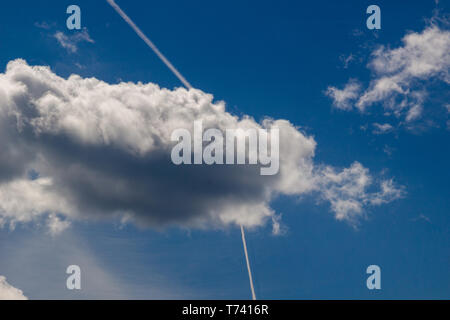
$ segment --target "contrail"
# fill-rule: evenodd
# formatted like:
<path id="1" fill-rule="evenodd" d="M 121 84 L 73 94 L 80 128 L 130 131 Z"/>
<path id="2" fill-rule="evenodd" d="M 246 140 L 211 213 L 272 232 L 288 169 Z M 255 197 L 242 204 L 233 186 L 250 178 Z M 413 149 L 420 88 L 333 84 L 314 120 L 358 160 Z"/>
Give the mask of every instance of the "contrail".
<path id="1" fill-rule="evenodd" d="M 114 0 L 106 0 L 114 9 L 133 29 L 136 33 L 154 52 L 162 61 L 174 74 L 189 90 L 193 87 L 190 84 L 181 74 L 171 63 L 159 50 L 156 46 L 138 27 L 126 14 L 115 2 Z"/>
<path id="2" fill-rule="evenodd" d="M 256 301 L 256 297 L 254 289 L 252 276 L 249 259 L 247 249 L 245 235 L 244 229 L 242 225 L 240 226 L 241 228 L 242 239 L 245 255 L 248 272 L 250 284 L 252 295 L 252 299 Z"/>
<path id="3" fill-rule="evenodd" d="M 114 0 L 106 0 L 115 10 L 133 29 L 137 34 L 155 53 L 163 62 L 175 75 L 189 90 L 193 87 L 190 84 L 178 71 L 170 62 L 159 50 L 153 43 L 137 26 L 126 14 L 115 2 Z M 247 249 L 244 228 L 241 223 L 240 227 L 241 229 L 242 239 L 245 255 L 248 272 L 252 297 L 253 300 L 256 300 L 250 264 Z"/>

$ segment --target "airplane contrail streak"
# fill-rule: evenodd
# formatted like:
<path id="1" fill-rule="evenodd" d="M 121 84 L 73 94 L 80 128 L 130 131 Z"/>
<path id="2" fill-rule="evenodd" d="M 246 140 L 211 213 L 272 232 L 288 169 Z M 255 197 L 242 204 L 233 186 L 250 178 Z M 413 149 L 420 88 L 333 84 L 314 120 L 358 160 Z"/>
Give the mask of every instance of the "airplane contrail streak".
<path id="1" fill-rule="evenodd" d="M 175 75 L 189 90 L 193 87 L 190 84 L 178 71 L 170 62 L 159 50 L 153 43 L 137 26 L 115 2 L 114 0 L 106 0 L 114 9 L 133 29 L 137 34 L 155 53 L 163 62 Z M 246 243 L 244 227 L 240 224 L 242 239 L 245 255 L 248 272 L 252 297 L 253 300 L 256 300 L 250 264 L 248 254 Z"/>
<path id="2" fill-rule="evenodd" d="M 245 234 L 243 226 L 241 224 L 240 228 L 241 227 L 242 240 L 245 254 L 246 261 L 248 272 L 250 284 L 252 295 L 252 299 L 256 301 L 256 297 L 254 289 L 252 275 L 250 265 L 247 248 L 246 243 Z"/>
<path id="3" fill-rule="evenodd" d="M 114 0 L 106 0 L 114 9 L 133 29 L 136 33 L 154 52 L 162 61 L 174 74 L 189 90 L 193 87 L 190 84 L 181 74 L 171 63 L 159 50 L 156 46 L 139 28 L 128 16 L 115 2 Z"/>

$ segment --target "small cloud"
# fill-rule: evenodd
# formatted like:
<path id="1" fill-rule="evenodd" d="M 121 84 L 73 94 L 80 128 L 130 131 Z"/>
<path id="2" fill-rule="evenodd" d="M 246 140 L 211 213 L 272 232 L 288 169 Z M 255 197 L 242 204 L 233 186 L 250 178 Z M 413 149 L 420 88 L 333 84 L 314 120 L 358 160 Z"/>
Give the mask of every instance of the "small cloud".
<path id="1" fill-rule="evenodd" d="M 432 223 L 431 222 L 430 218 L 423 214 L 421 214 L 415 218 L 414 218 L 411 220 L 415 222 L 419 221 L 423 221 L 428 223 Z"/>
<path id="2" fill-rule="evenodd" d="M 355 56 L 352 54 L 351 54 L 347 56 L 345 55 L 341 55 L 339 58 L 343 65 L 343 68 L 346 69 L 347 69 L 350 63 L 355 60 Z"/>
<path id="3" fill-rule="evenodd" d="M 273 215 L 272 218 L 272 235 L 277 236 L 283 235 L 287 232 L 287 228 L 283 225 L 281 223 L 281 215 Z"/>
<path id="4" fill-rule="evenodd" d="M 375 123 L 373 124 L 374 128 L 373 133 L 378 135 L 381 134 L 385 134 L 393 131 L 394 128 L 393 127 L 391 124 L 387 123 L 383 124 Z"/>
<path id="5" fill-rule="evenodd" d="M 70 222 L 68 220 L 64 220 L 62 219 L 57 215 L 53 213 L 51 214 L 50 214 L 47 220 L 47 225 L 49 233 L 53 236 L 55 236 L 59 234 L 65 230 L 70 226 Z"/>
<path id="6" fill-rule="evenodd" d="M 50 24 L 44 21 L 42 22 L 35 22 L 34 25 L 35 27 L 46 30 L 50 30 L 54 24 L 55 23 Z"/>
<path id="7" fill-rule="evenodd" d="M 352 35 L 356 37 L 360 37 L 360 36 L 364 35 L 364 32 L 360 29 L 353 29 L 351 33 Z"/>
<path id="8" fill-rule="evenodd" d="M 90 36 L 86 28 L 81 31 L 82 32 L 77 32 L 71 35 L 67 35 L 60 31 L 58 31 L 54 34 L 54 38 L 58 41 L 58 43 L 70 53 L 76 53 L 78 50 L 78 44 L 82 42 L 95 43 L 95 42 Z"/>
<path id="9" fill-rule="evenodd" d="M 344 110 L 352 110 L 354 101 L 358 98 L 360 90 L 361 90 L 361 86 L 358 82 L 354 81 L 349 81 L 342 90 L 332 86 L 328 87 L 325 93 L 327 96 L 333 99 L 333 106 L 339 109 Z"/>
<path id="10" fill-rule="evenodd" d="M 356 226 L 358 219 L 365 216 L 363 209 L 366 205 L 378 206 L 404 197 L 406 193 L 403 186 L 400 186 L 394 183 L 393 179 L 379 181 L 380 192 L 368 192 L 368 189 L 374 185 L 373 177 L 370 175 L 368 169 L 364 168 L 360 163 L 354 162 L 350 167 L 345 169 L 340 172 L 336 172 L 333 168 L 329 167 L 324 168 L 320 182 L 322 186 L 322 197 L 331 203 L 332 210 L 335 214 L 336 220 L 345 220 Z"/>
<path id="11" fill-rule="evenodd" d="M 390 147 L 387 145 L 385 145 L 383 149 L 383 152 L 387 154 L 389 156 L 391 156 L 394 150 L 394 148 Z"/>
<path id="12" fill-rule="evenodd" d="M 75 63 L 75 66 L 80 69 L 84 69 L 87 68 L 79 63 Z"/>
<path id="13" fill-rule="evenodd" d="M 422 113 L 423 107 L 420 105 L 414 105 L 408 110 L 405 121 L 410 122 L 419 118 Z"/>

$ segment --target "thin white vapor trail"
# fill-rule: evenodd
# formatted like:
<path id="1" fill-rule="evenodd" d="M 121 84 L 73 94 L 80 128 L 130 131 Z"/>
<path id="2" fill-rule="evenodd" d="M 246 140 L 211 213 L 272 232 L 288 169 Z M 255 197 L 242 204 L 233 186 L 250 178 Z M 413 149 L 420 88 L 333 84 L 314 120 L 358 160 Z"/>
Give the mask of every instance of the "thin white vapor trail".
<path id="1" fill-rule="evenodd" d="M 245 234 L 243 226 L 241 224 L 241 229 L 242 239 L 245 255 L 248 272 L 250 284 L 252 295 L 252 299 L 256 301 L 256 297 L 254 289 L 252 275 L 250 265 L 247 248 L 246 243 Z"/>
<path id="2" fill-rule="evenodd" d="M 115 10 L 134 30 L 138 35 L 156 54 L 166 65 L 178 78 L 189 90 L 193 87 L 190 84 L 178 71 L 170 62 L 146 36 L 126 14 L 113 0 L 106 0 Z M 245 255 L 248 272 L 251 290 L 253 300 L 256 300 L 250 264 L 247 250 L 244 227 L 241 224 L 240 228 L 241 228 L 242 239 Z"/>
<path id="3" fill-rule="evenodd" d="M 159 50 L 156 46 L 139 28 L 126 14 L 115 2 L 114 0 L 106 0 L 115 10 L 133 29 L 136 33 L 154 52 L 163 62 L 174 74 L 189 90 L 193 87 L 190 84 L 181 74 L 171 63 Z"/>

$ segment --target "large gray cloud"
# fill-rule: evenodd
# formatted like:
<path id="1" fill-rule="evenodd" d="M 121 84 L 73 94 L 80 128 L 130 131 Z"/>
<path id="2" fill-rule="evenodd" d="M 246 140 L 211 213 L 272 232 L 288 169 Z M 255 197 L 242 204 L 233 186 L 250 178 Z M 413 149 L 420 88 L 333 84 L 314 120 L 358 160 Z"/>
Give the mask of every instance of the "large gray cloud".
<path id="1" fill-rule="evenodd" d="M 180 225 L 194 227 L 221 227 L 232 224 L 242 224 L 248 227 L 260 226 L 271 220 L 278 224 L 276 214 L 270 206 L 271 200 L 281 194 L 296 196 L 312 193 L 329 202 L 337 218 L 352 221 L 363 215 L 363 208 L 376 205 L 401 197 L 402 193 L 394 184 L 372 178 L 367 169 L 357 162 L 342 171 L 328 166 L 314 164 L 315 140 L 286 120 L 265 119 L 261 124 L 247 116 L 240 118 L 226 112 L 224 102 L 213 102 L 213 96 L 196 89 L 163 89 L 154 84 L 132 83 L 109 84 L 94 78 L 82 78 L 74 74 L 67 79 L 56 76 L 48 67 L 32 66 L 19 59 L 8 63 L 6 72 L 0 75 L 0 124 L 2 152 L 0 156 L 0 224 L 30 221 L 46 215 L 53 232 L 66 226 L 61 219 L 119 219 L 133 222 L 140 226 L 160 227 L 170 225 Z M 280 172 L 273 176 L 261 176 L 258 165 L 174 165 L 170 159 L 170 151 L 174 144 L 170 138 L 174 129 L 185 128 L 192 131 L 194 120 L 202 120 L 204 128 L 233 129 L 263 128 L 268 129 L 275 127 L 280 129 Z M 376 186 L 377 181 L 384 189 L 370 193 L 368 189 Z"/>

